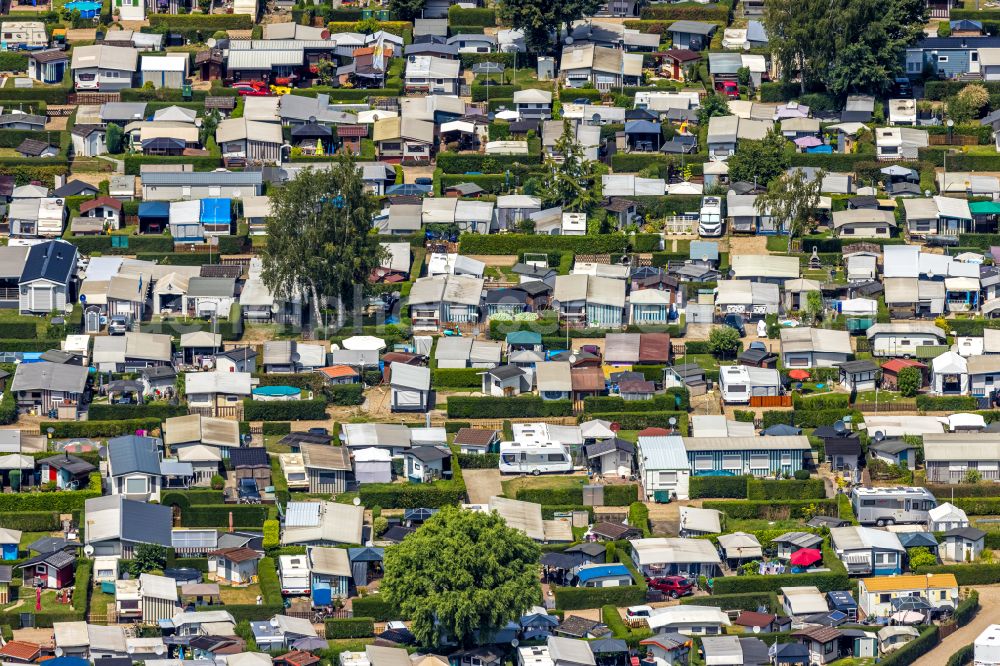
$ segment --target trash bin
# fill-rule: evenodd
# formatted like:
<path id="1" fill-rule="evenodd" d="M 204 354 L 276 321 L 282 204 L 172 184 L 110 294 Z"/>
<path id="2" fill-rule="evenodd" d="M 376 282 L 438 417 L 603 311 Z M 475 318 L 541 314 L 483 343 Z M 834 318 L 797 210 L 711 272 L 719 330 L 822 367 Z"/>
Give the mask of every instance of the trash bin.
<path id="1" fill-rule="evenodd" d="M 655 490 L 654 493 L 654 501 L 657 503 L 670 503 L 670 492 L 666 490 Z"/>

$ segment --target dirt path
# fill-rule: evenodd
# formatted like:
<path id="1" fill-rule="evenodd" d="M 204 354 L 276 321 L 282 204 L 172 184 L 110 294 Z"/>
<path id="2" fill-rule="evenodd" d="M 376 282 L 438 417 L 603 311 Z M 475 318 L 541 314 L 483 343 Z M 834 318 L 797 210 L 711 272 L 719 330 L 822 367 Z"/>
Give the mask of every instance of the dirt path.
<path id="1" fill-rule="evenodd" d="M 981 607 L 973 620 L 968 624 L 946 638 L 936 647 L 914 662 L 911 666 L 939 666 L 945 663 L 951 655 L 961 648 L 974 642 L 975 638 L 987 627 L 995 622 L 1000 611 L 1000 586 L 975 587 L 979 594 L 979 600 Z"/>
<path id="2" fill-rule="evenodd" d="M 737 255 L 765 255 L 769 254 L 766 246 L 767 236 L 741 236 L 729 236 L 728 241 L 730 256 Z"/>
<path id="3" fill-rule="evenodd" d="M 465 481 L 470 503 L 477 504 L 488 504 L 491 497 L 502 495 L 503 491 L 499 469 L 469 469 L 462 472 Z"/>

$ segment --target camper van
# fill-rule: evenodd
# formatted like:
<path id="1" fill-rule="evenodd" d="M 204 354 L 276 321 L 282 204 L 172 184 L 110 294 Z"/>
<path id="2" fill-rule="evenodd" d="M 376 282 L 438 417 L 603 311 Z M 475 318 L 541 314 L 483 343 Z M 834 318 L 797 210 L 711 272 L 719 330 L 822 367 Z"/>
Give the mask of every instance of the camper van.
<path id="1" fill-rule="evenodd" d="M 722 209 L 722 201 L 720 197 L 714 196 L 704 196 L 702 200 L 700 211 L 698 231 L 701 237 L 717 237 L 722 236 L 723 232 Z"/>
<path id="2" fill-rule="evenodd" d="M 306 554 L 299 555 L 279 555 L 279 576 L 282 594 L 286 596 L 297 595 L 308 595 L 310 591 L 310 571 Z"/>
<path id="3" fill-rule="evenodd" d="M 572 461 L 569 451 L 562 445 L 556 442 L 514 442 L 500 442 L 500 456 L 499 469 L 501 473 L 520 474 L 563 473 L 572 471 L 573 467 Z"/>
<path id="4" fill-rule="evenodd" d="M 933 493 L 922 487 L 867 487 L 859 486 L 852 490 L 852 505 L 856 516 L 860 524 L 874 524 L 878 526 L 906 523 L 926 523 L 928 519 L 928 512 L 938 505 Z"/>

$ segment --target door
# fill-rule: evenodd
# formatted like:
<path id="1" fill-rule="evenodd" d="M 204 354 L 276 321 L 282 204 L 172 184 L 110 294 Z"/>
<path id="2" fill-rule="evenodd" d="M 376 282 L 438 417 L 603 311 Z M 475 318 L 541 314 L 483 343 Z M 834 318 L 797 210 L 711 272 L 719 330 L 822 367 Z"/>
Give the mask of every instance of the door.
<path id="1" fill-rule="evenodd" d="M 977 50 L 973 49 L 970 52 L 970 58 L 969 73 L 979 73 L 980 69 L 979 54 Z"/>
<path id="2" fill-rule="evenodd" d="M 52 310 L 53 306 L 52 289 L 47 287 L 32 287 L 32 310 L 38 312 L 48 312 Z"/>

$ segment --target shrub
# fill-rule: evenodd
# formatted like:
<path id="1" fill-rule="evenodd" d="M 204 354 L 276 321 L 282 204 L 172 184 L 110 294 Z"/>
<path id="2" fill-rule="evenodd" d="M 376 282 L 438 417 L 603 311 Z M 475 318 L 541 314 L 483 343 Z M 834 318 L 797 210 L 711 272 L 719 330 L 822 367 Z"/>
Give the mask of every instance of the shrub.
<path id="1" fill-rule="evenodd" d="M 210 483 L 210 487 L 214 490 L 223 490 L 225 486 L 225 478 L 218 474 L 216 474 L 211 477 Z"/>
<path id="2" fill-rule="evenodd" d="M 743 500 L 707 501 L 702 504 L 703 508 L 719 510 L 726 514 L 731 519 L 766 519 L 772 520 L 787 519 L 800 519 L 807 520 L 814 515 L 835 515 L 837 506 L 835 500 L 791 500 L 777 501 L 773 500 L 757 501 Z"/>
<path id="3" fill-rule="evenodd" d="M 375 626 L 374 628 L 375 619 L 367 617 L 353 617 L 349 618 L 330 618 L 325 620 L 325 638 L 330 639 L 363 638 L 374 635 Z"/>
<path id="4" fill-rule="evenodd" d="M 1000 513 L 1000 497 L 972 497 L 962 498 L 956 497 L 953 502 L 954 505 L 962 509 L 970 516 L 993 515 Z"/>
<path id="5" fill-rule="evenodd" d="M 262 428 L 262 435 L 285 435 L 291 432 L 291 422 L 264 422 Z"/>
<path id="6" fill-rule="evenodd" d="M 477 454 L 463 454 L 459 453 L 456 456 L 460 469 L 496 469 L 499 464 L 499 454 L 495 453 Z"/>
<path id="7" fill-rule="evenodd" d="M 977 590 L 973 590 L 969 593 L 968 597 L 959 603 L 956 608 L 953 617 L 954 621 L 960 626 L 965 626 L 973 619 L 980 609 L 979 598 L 979 594 Z"/>
<path id="8" fill-rule="evenodd" d="M 322 400 L 272 401 L 262 401 L 248 399 L 244 401 L 244 418 L 249 421 L 286 421 L 309 420 L 327 420 L 326 409 L 326 402 Z"/>
<path id="9" fill-rule="evenodd" d="M 482 385 L 482 375 L 483 369 L 479 368 L 434 368 L 431 373 L 432 377 L 432 384 L 436 389 L 447 388 L 457 389 L 460 388 L 480 388 Z"/>
<path id="10" fill-rule="evenodd" d="M 785 574 L 761 576 L 757 575 L 722 577 L 716 577 L 713 582 L 712 595 L 721 595 L 757 592 L 777 592 L 781 587 L 796 586 L 815 586 L 822 592 L 837 590 L 848 589 L 850 585 L 850 580 L 846 573 Z"/>
<path id="11" fill-rule="evenodd" d="M 702 476 L 691 476 L 689 484 L 689 495 L 690 499 L 711 498 L 745 499 L 747 495 L 747 486 L 749 477 L 742 476 L 724 477 Z"/>
<path id="12" fill-rule="evenodd" d="M 672 428 L 670 420 L 675 419 L 674 427 L 679 434 L 686 435 L 688 431 L 688 413 L 679 411 L 646 411 L 642 412 L 602 412 L 585 414 L 584 419 L 600 419 L 618 423 L 623 430 L 641 430 L 649 427 Z"/>
<path id="13" fill-rule="evenodd" d="M 365 597 L 356 598 L 352 600 L 352 609 L 355 616 L 364 617 L 370 617 L 377 622 L 406 619 L 401 617 L 398 607 L 391 604 L 378 595 L 370 595 Z"/>
<path id="14" fill-rule="evenodd" d="M 1000 564 L 994 563 L 978 563 L 974 565 L 960 564 L 940 565 L 915 568 L 913 572 L 920 575 L 927 574 L 938 574 L 949 573 L 954 574 L 959 585 L 964 586 L 992 585 L 1000 582 Z"/>
<path id="15" fill-rule="evenodd" d="M 597 236 L 547 236 L 528 234 L 463 234 L 460 239 L 462 253 L 491 255 L 502 254 L 518 254 L 525 251 L 538 252 L 568 251 L 582 253 L 619 254 L 625 252 L 629 246 L 629 237 L 621 233 L 614 233 Z"/>
<path id="16" fill-rule="evenodd" d="M 899 371 L 897 378 L 897 383 L 901 396 L 909 398 L 917 396 L 922 382 L 922 375 L 920 370 L 915 367 L 905 367 Z"/>
<path id="17" fill-rule="evenodd" d="M 789 480 L 759 479 L 751 477 L 747 479 L 747 500 L 765 500 L 826 499 L 825 485 L 822 479 L 809 479 L 806 470 L 798 470 L 806 473 L 806 480 Z"/>
<path id="18" fill-rule="evenodd" d="M 414 508 L 418 507 L 437 508 L 449 505 L 458 505 L 464 501 L 465 491 L 464 485 L 457 481 L 446 481 L 429 484 L 364 484 L 360 487 L 359 494 L 363 506 L 379 506 L 383 508 Z"/>
<path id="19" fill-rule="evenodd" d="M 564 611 L 595 608 L 610 605 L 617 607 L 637 605 L 645 603 L 647 588 L 634 585 L 628 586 L 601 588 L 571 587 L 553 587 L 556 607 Z"/>
<path id="20" fill-rule="evenodd" d="M 794 478 L 797 480 L 805 480 L 809 479 L 810 475 L 808 471 L 804 469 L 799 469 L 794 472 Z"/>
<path id="21" fill-rule="evenodd" d="M 143 418 L 139 419 L 102 421 L 67 421 L 43 422 L 38 425 L 41 432 L 46 432 L 48 428 L 53 428 L 53 438 L 85 438 L 100 439 L 133 434 L 138 430 L 154 431 L 160 428 L 162 421 L 158 418 Z"/>
<path id="22" fill-rule="evenodd" d="M 263 546 L 265 550 L 276 548 L 280 545 L 279 526 L 279 521 L 275 519 L 270 519 L 263 522 Z"/>
<path id="23" fill-rule="evenodd" d="M 38 335 L 38 327 L 34 321 L 23 322 L 19 321 L 14 321 L 10 322 L 0 322 L 0 338 L 27 339 L 35 339 Z M 2 56 L 3 52 L 0 52 L 0 56 Z"/>
<path id="24" fill-rule="evenodd" d="M 964 666 L 972 662 L 974 657 L 975 647 L 973 643 L 960 648 L 953 654 L 949 658 L 945 666 Z"/>
<path id="25" fill-rule="evenodd" d="M 635 501 L 629 505 L 629 524 L 642 530 L 643 536 L 647 537 L 651 536 L 649 517 L 649 508 L 642 502 Z"/>
<path id="26" fill-rule="evenodd" d="M 929 549 L 925 547 L 915 547 L 907 550 L 908 561 L 911 568 L 926 566 L 935 566 L 937 563 L 937 557 L 931 553 Z"/>
<path id="27" fill-rule="evenodd" d="M 917 661 L 919 657 L 927 653 L 940 642 L 938 626 L 932 626 L 922 630 L 919 636 L 902 647 L 892 652 L 880 661 L 881 666 L 907 666 Z"/>
<path id="28" fill-rule="evenodd" d="M 513 398 L 450 396 L 447 402 L 448 418 L 509 418 L 532 417 L 565 416 L 572 415 L 572 402 L 568 400 L 545 401 L 539 396 L 521 396 Z"/>
<path id="29" fill-rule="evenodd" d="M 793 407 L 798 410 L 850 409 L 850 394 L 827 394 L 810 397 L 804 397 L 794 393 L 793 398 Z"/>
<path id="30" fill-rule="evenodd" d="M 919 395 L 916 398 L 916 405 L 918 410 L 923 411 L 947 411 L 952 412 L 974 410 L 978 407 L 977 399 L 973 396 L 941 396 Z"/>
<path id="31" fill-rule="evenodd" d="M 362 383 L 346 384 L 328 386 L 324 391 L 329 397 L 330 404 L 340 406 L 354 406 L 364 404 L 364 399 L 363 392 L 364 386 Z M 324 414 L 321 418 L 325 418 L 325 409 Z"/>
<path id="32" fill-rule="evenodd" d="M 173 405 L 163 402 L 140 405 L 127 405 L 100 403 L 90 405 L 88 413 L 90 419 L 97 421 L 131 420 L 148 418 L 163 419 L 187 415 L 188 411 L 184 405 Z"/>
<path id="33" fill-rule="evenodd" d="M 750 592 L 737 594 L 715 594 L 708 596 L 694 596 L 682 598 L 679 602 L 683 605 L 713 606 L 718 607 L 725 611 L 737 610 L 756 611 L 761 607 L 765 607 L 767 612 L 774 613 L 780 610 L 776 595 L 772 592 Z"/>

